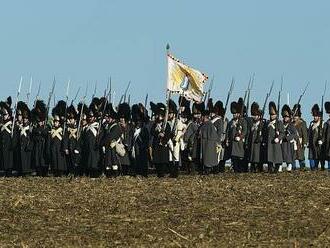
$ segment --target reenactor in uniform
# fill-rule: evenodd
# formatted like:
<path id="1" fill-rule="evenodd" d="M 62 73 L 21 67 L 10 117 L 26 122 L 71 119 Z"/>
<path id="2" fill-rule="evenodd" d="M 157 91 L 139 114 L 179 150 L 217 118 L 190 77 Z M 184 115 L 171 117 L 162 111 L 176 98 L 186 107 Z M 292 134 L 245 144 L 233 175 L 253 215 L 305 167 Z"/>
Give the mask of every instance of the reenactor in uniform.
<path id="1" fill-rule="evenodd" d="M 264 133 L 264 140 L 265 138 L 264 144 L 266 145 L 266 149 L 268 168 L 268 173 L 274 173 L 278 172 L 279 168 L 283 163 L 283 159 L 281 143 L 284 135 L 284 129 L 283 124 L 278 118 L 278 113 L 275 102 L 269 102 L 269 114 L 270 118 L 268 122 L 266 123 Z"/>
<path id="2" fill-rule="evenodd" d="M 168 170 L 169 160 L 169 149 L 168 142 L 170 138 L 171 133 L 171 129 L 169 124 L 164 122 L 166 107 L 163 103 L 157 103 L 157 106 L 155 110 L 155 121 L 151 129 L 151 135 L 153 136 L 152 143 L 152 156 L 153 162 L 156 168 L 156 172 L 158 177 L 164 177 Z"/>
<path id="3" fill-rule="evenodd" d="M 232 120 L 228 123 L 227 130 L 227 134 L 226 149 L 228 149 L 228 153 L 231 159 L 234 171 L 238 173 L 245 172 L 245 165 L 244 161 L 245 155 L 245 141 L 247 133 L 247 123 L 244 117 L 242 116 L 244 104 L 242 97 L 236 102 L 231 102 L 231 112 L 233 116 Z"/>
<path id="4" fill-rule="evenodd" d="M 200 145 L 200 138 L 199 131 L 201 123 L 202 113 L 205 109 L 205 105 L 203 101 L 202 103 L 194 103 L 192 107 L 192 119 L 188 122 L 186 130 L 184 134 L 183 138 L 185 145 L 185 151 L 187 159 L 187 167 L 188 165 L 187 171 L 189 174 L 192 173 L 194 174 L 197 170 L 201 172 L 200 163 L 200 154 L 201 150 Z"/>
<path id="5" fill-rule="evenodd" d="M 17 128 L 19 128 L 17 140 L 17 146 L 19 149 L 18 158 L 19 174 L 23 176 L 30 175 L 31 175 L 34 169 L 31 164 L 32 160 L 33 141 L 32 140 L 32 126 L 30 125 L 31 115 L 30 111 L 27 105 L 25 103 L 20 106 L 20 112 L 22 116 L 22 122 L 20 126 Z"/>
<path id="6" fill-rule="evenodd" d="M 323 143 L 324 149 L 324 157 L 327 162 L 328 170 L 330 170 L 330 133 L 330 117 L 324 124 L 323 135 L 323 139 L 324 145 Z M 324 105 L 326 113 L 329 115 L 330 115 L 330 102 L 325 102 L 325 105 Z"/>
<path id="7" fill-rule="evenodd" d="M 77 127 L 78 123 L 78 114 L 74 106 L 70 105 L 67 110 L 67 131 L 65 134 L 65 141 L 64 143 L 66 160 L 68 171 L 71 174 L 77 175 L 79 174 L 80 152 L 80 144 L 78 138 L 78 131 Z"/>
<path id="8" fill-rule="evenodd" d="M 47 176 L 49 167 L 48 168 L 49 161 L 47 156 L 48 154 L 46 145 L 48 144 L 47 139 L 48 141 L 48 128 L 45 123 L 47 112 L 46 106 L 44 102 L 40 100 L 37 100 L 34 107 L 31 112 L 33 125 L 32 134 L 33 149 L 32 152 L 32 163 L 35 167 L 36 175 L 41 176 Z"/>
<path id="9" fill-rule="evenodd" d="M 98 132 L 99 128 L 99 124 L 97 119 L 99 112 L 99 98 L 94 98 L 91 103 L 88 110 L 87 119 L 87 125 L 84 132 L 84 135 L 81 136 L 82 139 L 81 144 L 82 159 L 84 162 L 84 170 L 86 174 L 92 177 L 98 177 L 101 171 L 99 167 L 100 153 L 99 136 Z"/>
<path id="10" fill-rule="evenodd" d="M 6 102 L 0 102 L 1 119 L 0 140 L 1 145 L 0 150 L 0 174 L 3 175 L 8 176 L 12 176 L 13 164 L 13 153 L 12 130 L 12 122 L 11 118 L 12 114 L 11 107 L 11 99 L 12 98 L 8 97 Z"/>
<path id="11" fill-rule="evenodd" d="M 291 121 L 292 117 L 292 112 L 289 106 L 285 104 L 282 108 L 281 114 L 283 119 L 284 131 L 284 133 L 282 141 L 282 146 L 283 162 L 285 162 L 287 166 L 286 170 L 290 172 L 295 161 L 295 151 L 297 150 L 297 146 L 296 142 L 297 138 L 297 131 L 294 125 Z M 279 171 L 282 171 L 282 167 L 281 165 Z"/>
<path id="12" fill-rule="evenodd" d="M 210 110 L 203 110 L 202 115 L 203 121 L 200 128 L 200 132 L 201 152 L 201 156 L 202 174 L 208 174 L 214 171 L 214 169 L 218 166 L 219 162 L 219 156 L 221 144 L 220 143 L 218 131 L 214 124 L 211 120 L 210 115 Z M 213 109 L 213 106 L 209 104 L 209 109 Z"/>
<path id="13" fill-rule="evenodd" d="M 132 173 L 130 157 L 131 152 L 132 148 L 132 139 L 133 131 L 132 126 L 130 122 L 131 118 L 131 111 L 130 107 L 128 103 L 120 103 L 118 107 L 119 122 L 119 126 L 121 130 L 121 140 L 124 145 L 126 152 L 124 156 L 120 157 L 119 156 L 121 166 L 122 174 L 124 175 L 128 175 Z"/>
<path id="14" fill-rule="evenodd" d="M 262 143 L 263 127 L 262 112 L 259 107 L 258 103 L 254 102 L 253 102 L 251 106 L 251 112 L 252 124 L 250 127 L 249 134 L 247 140 L 247 154 L 248 160 L 251 164 L 250 169 L 251 172 L 263 172 L 263 164 L 264 160 Z"/>
<path id="15" fill-rule="evenodd" d="M 226 171 L 225 170 L 225 144 L 224 144 L 226 137 L 226 132 L 228 121 L 224 116 L 225 115 L 224 110 L 223 104 L 221 101 L 217 101 L 214 105 L 211 110 L 212 115 L 212 119 L 211 120 L 215 127 L 217 131 L 218 137 L 218 158 L 219 162 L 217 167 L 216 165 L 216 168 L 215 173 L 222 172 Z"/>
<path id="16" fill-rule="evenodd" d="M 87 166 L 86 165 L 86 161 L 87 155 L 85 154 L 83 149 L 85 148 L 84 143 L 86 140 L 86 129 L 88 126 L 87 118 L 89 110 L 88 106 L 87 105 L 83 103 L 79 103 L 77 107 L 77 120 L 78 122 L 77 126 L 78 143 L 79 159 L 79 163 L 76 165 L 75 170 L 75 175 L 80 176 L 84 176 L 82 175 L 87 174 L 86 170 Z"/>
<path id="17" fill-rule="evenodd" d="M 62 101 L 59 101 L 52 111 L 53 120 L 53 124 L 51 129 L 49 133 L 48 143 L 47 147 L 51 170 L 54 176 L 62 176 L 67 174 L 67 166 L 65 156 L 64 137 L 64 133 L 63 127 L 65 119 L 66 102 Z"/>
<path id="18" fill-rule="evenodd" d="M 173 100 L 170 100 L 169 103 L 168 110 L 169 108 L 168 119 L 168 124 L 170 125 L 171 131 L 170 139 L 168 143 L 169 147 L 169 168 L 170 176 L 173 177 L 178 177 L 180 161 L 181 160 L 180 155 L 181 146 L 180 139 L 182 138 L 183 134 L 183 124 L 179 118 L 178 117 L 178 111 L 177 106 Z"/>
<path id="19" fill-rule="evenodd" d="M 148 117 L 145 112 L 142 104 L 136 104 L 132 106 L 132 116 L 133 134 L 131 143 L 131 155 L 132 167 L 131 165 L 133 175 L 139 175 L 147 177 L 148 173 L 148 158 L 149 140 L 150 140 L 149 136 L 149 132 L 148 128 L 146 124 L 148 121 Z"/>
<path id="20" fill-rule="evenodd" d="M 308 141 L 309 153 L 308 158 L 310 161 L 310 169 L 313 171 L 318 169 L 319 168 L 319 164 L 321 164 L 321 168 L 323 167 L 324 169 L 324 162 L 322 154 L 323 136 L 322 131 L 323 129 L 321 119 L 322 114 L 318 105 L 319 104 L 315 104 L 312 108 L 311 113 L 312 111 L 313 120 L 310 124 L 308 132 L 309 142 Z"/>
<path id="21" fill-rule="evenodd" d="M 295 104 L 293 108 L 293 122 L 297 131 L 297 140 L 296 138 L 297 149 L 295 153 L 295 158 L 299 163 L 300 170 L 305 168 L 305 150 L 307 146 L 308 142 L 308 132 L 307 125 L 305 121 L 301 116 L 302 115 L 301 110 L 301 106 L 297 104 Z M 293 169 L 295 169 L 296 168 L 295 163 Z"/>

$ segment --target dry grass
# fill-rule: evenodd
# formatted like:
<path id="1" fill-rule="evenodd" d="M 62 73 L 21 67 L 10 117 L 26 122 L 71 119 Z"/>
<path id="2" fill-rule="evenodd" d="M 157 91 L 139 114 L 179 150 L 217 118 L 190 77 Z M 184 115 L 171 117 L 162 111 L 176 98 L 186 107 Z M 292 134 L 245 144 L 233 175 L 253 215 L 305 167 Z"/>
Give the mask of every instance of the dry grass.
<path id="1" fill-rule="evenodd" d="M 182 176 L 178 179 L 158 179 L 152 176 L 146 179 L 123 177 L 114 179 L 64 178 L 0 178 L 0 246 L 14 246 L 30 247 L 43 246 L 49 247 L 96 246 L 167 247 L 254 246 L 305 246 L 309 245 L 330 246 L 330 178 L 327 172 L 301 172 L 292 174 L 284 173 L 279 175 L 257 174 L 236 175 L 231 173 L 214 176 Z"/>

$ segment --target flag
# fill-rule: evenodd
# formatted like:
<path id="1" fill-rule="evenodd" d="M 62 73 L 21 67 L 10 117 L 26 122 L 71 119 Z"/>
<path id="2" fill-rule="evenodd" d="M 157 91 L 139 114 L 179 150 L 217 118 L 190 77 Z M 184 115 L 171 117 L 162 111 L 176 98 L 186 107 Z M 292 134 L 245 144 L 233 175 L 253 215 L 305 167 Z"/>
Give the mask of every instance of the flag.
<path id="1" fill-rule="evenodd" d="M 183 95 L 188 99 L 198 102 L 202 101 L 203 95 L 204 97 L 204 92 L 203 88 L 205 81 L 209 78 L 205 74 L 182 63 L 177 59 L 172 56 L 173 55 L 167 54 L 168 62 L 168 75 L 167 88 L 169 91 Z"/>

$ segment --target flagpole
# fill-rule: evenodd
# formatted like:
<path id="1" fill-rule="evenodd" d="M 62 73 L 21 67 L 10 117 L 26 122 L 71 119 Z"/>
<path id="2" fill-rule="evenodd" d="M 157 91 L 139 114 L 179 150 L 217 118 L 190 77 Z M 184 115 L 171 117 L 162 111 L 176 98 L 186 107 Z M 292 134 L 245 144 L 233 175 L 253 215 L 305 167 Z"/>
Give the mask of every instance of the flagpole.
<path id="1" fill-rule="evenodd" d="M 167 86 L 166 86 L 166 109 L 164 121 L 163 126 L 163 131 L 165 131 L 168 118 L 169 110 L 169 102 L 171 95 L 171 91 L 169 90 Z M 166 60 L 168 60 L 168 57 L 170 53 L 170 46 L 168 43 L 166 46 Z M 168 74 L 167 76 L 167 80 L 166 85 L 167 85 L 168 79 Z"/>

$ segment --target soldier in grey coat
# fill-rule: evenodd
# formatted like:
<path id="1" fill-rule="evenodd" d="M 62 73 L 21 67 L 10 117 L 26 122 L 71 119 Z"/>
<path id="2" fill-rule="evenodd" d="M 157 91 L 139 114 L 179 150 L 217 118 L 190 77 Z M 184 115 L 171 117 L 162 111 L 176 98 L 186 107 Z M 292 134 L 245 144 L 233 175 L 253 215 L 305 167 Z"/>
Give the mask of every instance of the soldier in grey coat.
<path id="1" fill-rule="evenodd" d="M 283 161 L 286 163 L 287 167 L 287 171 L 291 171 L 292 170 L 292 166 L 295 160 L 295 150 L 297 150 L 297 146 L 296 142 L 297 138 L 297 131 L 294 125 L 291 121 L 292 116 L 292 112 L 289 106 L 285 104 L 282 108 L 281 114 L 283 119 L 284 131 L 284 135 L 282 141 L 282 147 Z M 280 172 L 281 170 L 281 165 L 280 167 Z"/>
<path id="2" fill-rule="evenodd" d="M 307 146 L 308 140 L 308 131 L 306 121 L 301 117 L 302 113 L 301 112 L 301 108 L 300 104 L 295 104 L 293 108 L 293 123 L 297 131 L 297 135 L 296 139 L 297 149 L 295 153 L 295 160 L 298 160 L 300 169 L 304 169 L 305 167 L 305 151 Z M 294 170 L 296 167 L 294 162 L 293 167 Z"/>
<path id="3" fill-rule="evenodd" d="M 323 136 L 322 133 L 323 123 L 321 122 L 321 118 L 322 114 L 318 105 L 319 104 L 315 104 L 312 108 L 313 121 L 310 124 L 308 132 L 309 140 L 308 145 L 309 149 L 309 153 L 308 158 L 310 162 L 310 169 L 315 171 L 318 167 L 320 163 L 321 164 L 321 168 L 324 167 L 324 159 L 322 155 Z"/>
<path id="4" fill-rule="evenodd" d="M 220 151 L 219 146 L 220 148 L 219 138 L 216 127 L 210 119 L 210 111 L 208 110 L 204 110 L 202 114 L 203 116 L 203 123 L 201 126 L 200 130 L 201 148 L 201 162 L 203 170 L 202 173 L 207 174 L 209 174 L 217 165 L 218 167 L 219 159 L 219 153 Z"/>
<path id="5" fill-rule="evenodd" d="M 243 99 L 239 99 L 239 102 L 231 102 L 231 112 L 233 115 L 233 119 L 229 123 L 227 127 L 227 139 L 226 143 L 227 147 L 232 163 L 234 171 L 239 173 L 244 171 L 244 166 L 245 146 L 245 142 L 247 131 L 247 125 L 246 120 L 242 117 L 243 105 Z"/>
<path id="6" fill-rule="evenodd" d="M 328 170 L 330 170 L 330 134 L 330 118 L 324 123 L 323 134 L 323 139 L 324 145 L 323 143 L 324 150 L 324 154 L 325 158 L 326 162 L 327 160 Z M 326 102 L 324 107 L 327 114 L 330 115 L 330 102 Z"/>
<path id="7" fill-rule="evenodd" d="M 251 126 L 250 127 L 249 134 L 247 140 L 247 153 L 248 161 L 249 161 L 251 165 L 250 170 L 252 172 L 262 172 L 263 170 L 262 147 L 262 126 L 263 122 L 262 117 L 262 112 L 259 107 L 258 103 L 254 102 L 253 102 L 251 106 L 251 116 L 253 121 Z"/>
<path id="8" fill-rule="evenodd" d="M 277 107 L 276 109 L 276 104 L 274 102 L 270 102 L 269 105 L 269 110 L 270 120 L 266 123 L 264 133 L 265 131 L 264 137 L 265 141 L 264 144 L 266 144 L 267 152 L 268 172 L 272 173 L 276 173 L 283 162 L 283 158 L 282 151 L 281 142 L 283 138 L 284 134 L 284 130 L 283 123 L 277 118 L 278 114 Z"/>
<path id="9" fill-rule="evenodd" d="M 219 161 L 218 166 L 215 167 L 215 173 L 222 172 L 226 171 L 225 170 L 225 146 L 226 130 L 228 123 L 228 119 L 224 117 L 225 113 L 223 112 L 225 112 L 222 101 L 217 101 L 212 108 L 211 110 L 210 108 L 211 114 L 211 120 L 215 127 L 217 131 L 218 137 L 218 151 Z"/>

